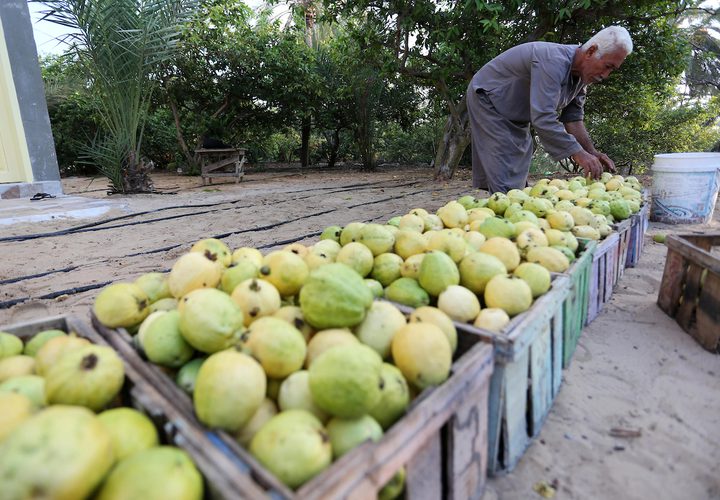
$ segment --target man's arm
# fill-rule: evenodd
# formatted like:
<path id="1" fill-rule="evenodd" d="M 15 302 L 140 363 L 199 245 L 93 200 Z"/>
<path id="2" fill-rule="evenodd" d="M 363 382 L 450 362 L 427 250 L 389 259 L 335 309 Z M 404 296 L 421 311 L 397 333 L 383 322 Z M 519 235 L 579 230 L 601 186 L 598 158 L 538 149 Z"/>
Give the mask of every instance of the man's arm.
<path id="1" fill-rule="evenodd" d="M 605 170 L 615 172 L 615 166 L 613 161 L 606 155 L 597 151 L 584 125 L 584 121 L 573 121 L 564 123 L 566 131 L 575 137 L 578 142 L 589 155 L 591 155 L 599 160 Z M 573 156 L 573 160 L 574 160 L 584 167 L 584 164 Z M 586 162 L 589 159 L 585 158 Z"/>

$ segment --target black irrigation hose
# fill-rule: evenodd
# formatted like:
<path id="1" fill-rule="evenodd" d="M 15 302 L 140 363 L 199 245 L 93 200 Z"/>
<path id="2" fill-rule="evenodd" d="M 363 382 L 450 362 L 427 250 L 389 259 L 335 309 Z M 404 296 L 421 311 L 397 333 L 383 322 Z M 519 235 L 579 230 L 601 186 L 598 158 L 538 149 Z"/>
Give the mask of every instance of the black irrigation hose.
<path id="1" fill-rule="evenodd" d="M 84 232 L 91 232 L 142 224 L 146 224 L 155 222 L 199 215 L 216 212 L 216 210 L 197 212 L 183 214 L 167 217 L 134 222 L 130 223 L 111 226 L 103 226 L 108 223 L 123 220 L 143 215 L 169 210 L 180 209 L 214 207 L 226 204 L 235 204 L 244 200 L 235 200 L 215 203 L 211 204 L 188 205 L 179 205 L 168 207 L 164 207 L 154 210 L 144 211 L 85 224 L 62 230 L 43 233 L 38 233 L 27 235 L 23 235 L 0 238 L 0 242 L 19 242 L 48 237 L 61 236 Z M 314 189 L 322 191 L 336 189 L 331 193 L 344 192 L 359 187 L 372 187 L 382 182 L 375 182 L 373 183 L 364 183 L 346 186 L 340 189 L 332 187 L 320 188 Z M 402 187 L 417 184 L 417 182 L 408 182 L 410 183 L 399 184 L 392 187 Z M 294 198 L 293 201 L 309 198 L 318 195 L 313 194 L 303 197 Z M 305 192 L 306 190 L 288 191 L 289 194 L 301 192 Z M 249 208 L 256 205 L 245 205 L 237 208 Z M 229 207 L 221 210 L 228 210 L 234 207 Z M 286 201 L 279 201 L 275 203 L 283 203 Z"/>
<path id="2" fill-rule="evenodd" d="M 17 282 L 41 277 L 53 274 L 68 272 L 72 271 L 78 268 L 80 266 L 71 266 L 64 268 L 45 272 L 37 274 L 19 277 L 2 280 L 0 280 L 0 285 L 9 284 Z"/>
<path id="3" fill-rule="evenodd" d="M 27 297 L 0 302 L 0 310 L 8 308 L 18 304 L 23 303 L 29 300 L 44 300 L 53 299 L 65 295 L 72 295 L 100 288 L 101 288 L 114 282 L 108 281 L 102 283 L 78 287 L 54 292 L 35 298 L 31 297 Z"/>
<path id="4" fill-rule="evenodd" d="M 30 300 L 43 300 L 56 298 L 63 295 L 71 295 L 100 288 L 112 283 L 114 281 L 109 281 L 99 284 L 91 285 L 53 292 L 36 298 L 27 297 L 0 302 L 0 310 L 5 309 Z M 326 214 L 339 210 L 336 208 L 307 215 L 293 219 L 254 228 L 231 232 L 220 235 L 212 236 L 212 238 L 220 239 L 237 234 L 263 231 L 289 223 L 296 222 L 300 220 Z M 321 235 L 320 231 L 285 240 L 256 247 L 259 249 L 265 249 L 293 243 L 311 237 Z M 6 280 L 3 282 L 16 282 L 56 273 L 70 271 L 78 267 L 68 268 L 22 277 Z M 353 208 L 393 200 L 415 194 L 418 194 L 433 190 L 421 190 L 410 193 L 406 193 L 399 197 L 393 197 L 350 206 L 345 208 Z M 119 258 L 124 258 L 150 254 L 170 250 L 181 246 L 184 244 L 178 244 L 158 249 L 127 255 Z M 369 221 L 376 220 L 387 217 L 387 215 L 375 217 Z"/>

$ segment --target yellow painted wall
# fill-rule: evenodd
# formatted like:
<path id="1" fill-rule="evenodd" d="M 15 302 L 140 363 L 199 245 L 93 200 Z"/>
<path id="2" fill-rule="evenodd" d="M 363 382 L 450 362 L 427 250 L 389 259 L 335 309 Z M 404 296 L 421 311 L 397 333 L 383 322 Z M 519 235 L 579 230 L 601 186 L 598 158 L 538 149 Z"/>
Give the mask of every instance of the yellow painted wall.
<path id="1" fill-rule="evenodd" d="M 34 181 L 27 144 L 18 101 L 13 80 L 8 52 L 1 20 L 0 21 L 0 183 L 18 183 Z"/>

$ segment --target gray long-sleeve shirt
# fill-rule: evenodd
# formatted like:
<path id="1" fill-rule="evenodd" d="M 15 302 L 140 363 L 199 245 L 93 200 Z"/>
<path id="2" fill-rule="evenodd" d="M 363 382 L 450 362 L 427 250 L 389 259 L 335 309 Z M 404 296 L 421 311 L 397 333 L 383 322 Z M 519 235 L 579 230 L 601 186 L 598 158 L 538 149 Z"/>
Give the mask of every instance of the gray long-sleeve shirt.
<path id="1" fill-rule="evenodd" d="M 577 45 L 565 45 L 546 42 L 531 42 L 516 46 L 504 52 L 484 65 L 473 77 L 470 85 L 476 90 L 481 89 L 485 91 L 498 112 L 510 121 L 532 124 L 543 146 L 553 159 L 558 160 L 569 157 L 582 149 L 576 139 L 566 131 L 562 123 L 583 120 L 586 87 L 578 77 L 573 76 L 570 72 Z"/>

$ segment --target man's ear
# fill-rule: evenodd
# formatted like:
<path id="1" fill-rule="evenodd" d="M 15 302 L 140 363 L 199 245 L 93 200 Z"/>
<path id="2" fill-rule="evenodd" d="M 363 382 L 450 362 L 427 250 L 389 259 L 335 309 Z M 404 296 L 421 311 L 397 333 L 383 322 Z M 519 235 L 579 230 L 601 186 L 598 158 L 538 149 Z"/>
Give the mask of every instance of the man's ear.
<path id="1" fill-rule="evenodd" d="M 592 56 L 597 52 L 598 48 L 599 47 L 595 44 L 592 44 L 585 52 L 586 56 L 590 57 L 591 56 Z"/>

